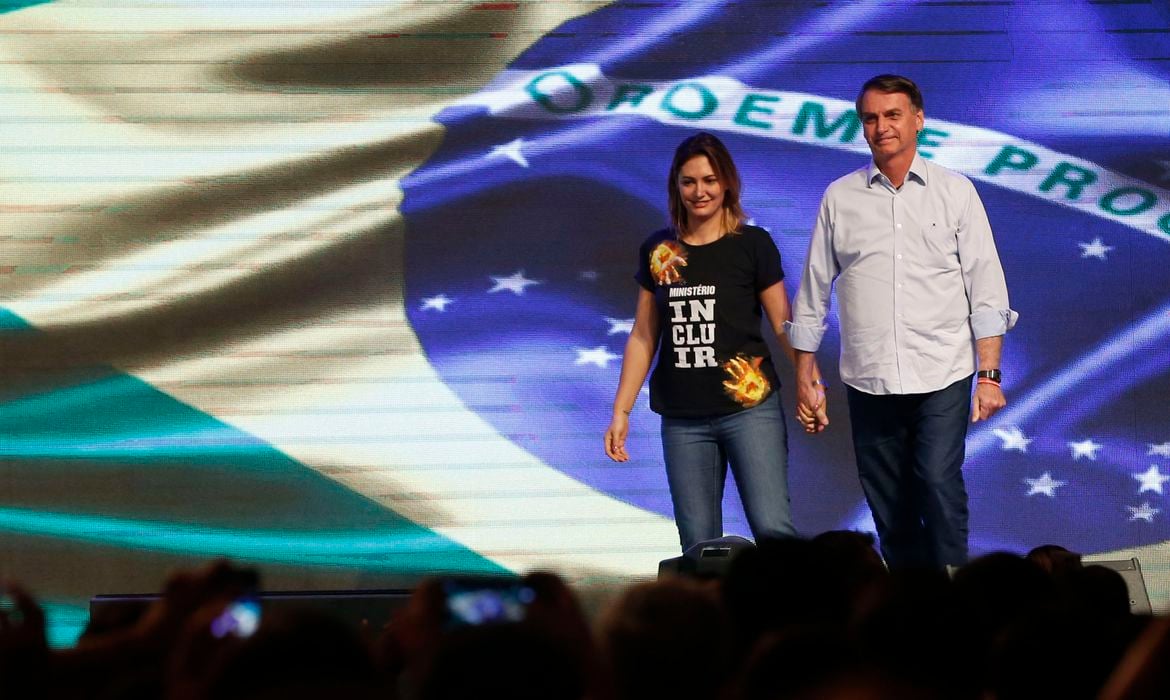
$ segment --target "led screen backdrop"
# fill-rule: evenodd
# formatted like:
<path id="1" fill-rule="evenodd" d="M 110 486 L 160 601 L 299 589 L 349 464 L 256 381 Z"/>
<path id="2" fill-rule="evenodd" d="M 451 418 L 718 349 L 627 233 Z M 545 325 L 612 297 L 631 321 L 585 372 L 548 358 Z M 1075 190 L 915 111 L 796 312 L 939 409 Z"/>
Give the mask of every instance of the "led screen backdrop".
<path id="1" fill-rule="evenodd" d="M 1010 407 L 969 434 L 967 469 L 975 551 L 1023 550 L 1046 542 L 1113 557 L 1140 552 L 1157 601 L 1164 599 L 1170 487 L 1170 275 L 1170 10 L 1156 2 L 464 2 L 92 2 L 0 2 L 0 568 L 42 594 L 59 620 L 81 620 L 85 598 L 97 592 L 154 590 L 167 568 L 223 554 L 263 568 L 269 588 L 387 587 L 433 571 L 499 571 L 551 566 L 582 582 L 645 576 L 677 548 L 654 417 L 643 398 L 634 411 L 630 464 L 611 464 L 600 449 L 634 304 L 637 243 L 665 220 L 665 173 L 675 144 L 701 128 L 727 142 L 745 176 L 745 207 L 780 246 L 789 294 L 795 291 L 819 195 L 830 181 L 868 161 L 852 101 L 862 81 L 884 71 L 917 79 L 927 98 L 922 153 L 973 178 L 989 211 L 1020 323 L 1007 339 L 1004 364 Z M 853 467 L 840 383 L 830 393 L 833 426 L 819 437 L 790 436 L 793 507 L 802 532 L 869 526 Z M 727 532 L 748 534 L 733 488 L 728 489 Z M 821 362 L 833 382 L 838 338 L 832 325 Z"/>

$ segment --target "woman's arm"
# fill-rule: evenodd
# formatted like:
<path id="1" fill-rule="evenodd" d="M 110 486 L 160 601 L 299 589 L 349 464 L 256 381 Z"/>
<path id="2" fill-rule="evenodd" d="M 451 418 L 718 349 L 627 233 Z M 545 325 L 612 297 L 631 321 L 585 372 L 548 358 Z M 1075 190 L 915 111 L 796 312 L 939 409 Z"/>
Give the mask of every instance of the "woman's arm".
<path id="1" fill-rule="evenodd" d="M 605 452 L 613 461 L 624 462 L 629 459 L 625 446 L 629 423 L 629 416 L 648 373 L 657 346 L 659 330 L 659 321 L 654 294 L 644 288 L 639 289 L 634 325 L 624 351 L 620 376 L 610 425 L 605 434 Z"/>
<path id="2" fill-rule="evenodd" d="M 778 282 L 760 292 L 759 298 L 778 343 L 793 368 L 797 383 L 797 419 L 808 433 L 819 432 L 828 425 L 827 406 L 819 368 L 813 359 L 811 379 L 804 380 L 809 386 L 804 386 L 801 381 L 796 352 L 789 340 L 784 329 L 785 322 L 791 320 L 791 311 L 785 288 L 782 282 Z"/>

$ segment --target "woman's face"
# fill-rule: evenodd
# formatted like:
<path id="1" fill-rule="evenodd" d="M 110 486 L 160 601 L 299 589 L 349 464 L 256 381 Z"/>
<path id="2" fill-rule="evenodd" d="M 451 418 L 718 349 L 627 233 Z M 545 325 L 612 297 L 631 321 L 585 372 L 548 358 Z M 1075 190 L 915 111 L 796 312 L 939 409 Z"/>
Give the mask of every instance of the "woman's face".
<path id="1" fill-rule="evenodd" d="M 697 155 L 685 162 L 679 172 L 677 185 L 680 197 L 688 214 L 688 223 L 692 226 L 721 214 L 724 200 L 724 188 L 722 184 L 705 155 Z"/>

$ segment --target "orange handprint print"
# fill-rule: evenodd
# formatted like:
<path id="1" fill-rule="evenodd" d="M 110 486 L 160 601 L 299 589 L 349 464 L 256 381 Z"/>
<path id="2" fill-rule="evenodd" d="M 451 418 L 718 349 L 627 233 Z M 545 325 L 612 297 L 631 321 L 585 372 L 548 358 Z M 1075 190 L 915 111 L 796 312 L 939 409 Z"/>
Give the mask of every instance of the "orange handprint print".
<path id="1" fill-rule="evenodd" d="M 650 255 L 650 272 L 657 284 L 662 285 L 685 282 L 679 269 L 687 265 L 685 251 L 679 243 L 672 241 L 664 241 L 655 248 Z"/>
<path id="2" fill-rule="evenodd" d="M 759 370 L 763 357 L 747 357 L 740 354 L 721 365 L 732 379 L 723 382 L 724 389 L 732 399 L 747 408 L 757 405 L 769 395 L 771 389 L 769 379 Z"/>

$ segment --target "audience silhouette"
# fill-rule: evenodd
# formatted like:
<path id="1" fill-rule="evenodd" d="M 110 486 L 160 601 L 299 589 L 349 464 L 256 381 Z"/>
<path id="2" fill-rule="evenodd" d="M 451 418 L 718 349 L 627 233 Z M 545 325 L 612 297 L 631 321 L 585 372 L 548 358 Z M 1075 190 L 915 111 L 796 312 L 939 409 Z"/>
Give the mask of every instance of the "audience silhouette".
<path id="1" fill-rule="evenodd" d="M 1170 621 L 1131 614 L 1125 580 L 1114 570 L 1084 563 L 1078 554 L 1047 544 L 1022 556 L 1004 552 L 987 554 L 954 571 L 886 570 L 869 535 L 835 530 L 811 539 L 764 540 L 733 558 L 723 575 L 709 578 L 678 576 L 637 583 L 618 593 L 593 621 L 587 618 L 573 591 L 555 574 L 541 572 L 514 578 L 438 577 L 422 580 L 393 619 L 360 629 L 317 609 L 265 611 L 257 623 L 255 596 L 260 584 L 255 572 L 221 561 L 171 575 L 154 600 L 94 617 L 74 648 L 52 650 L 46 642 L 45 616 L 32 595 L 13 582 L 2 585 L 8 604 L 0 608 L 0 697 L 41 699 L 290 700 L 321 698 L 452 700 L 467 698 L 566 700 L 1004 700 L 1041 698 L 1127 700 L 1170 697 Z"/>

